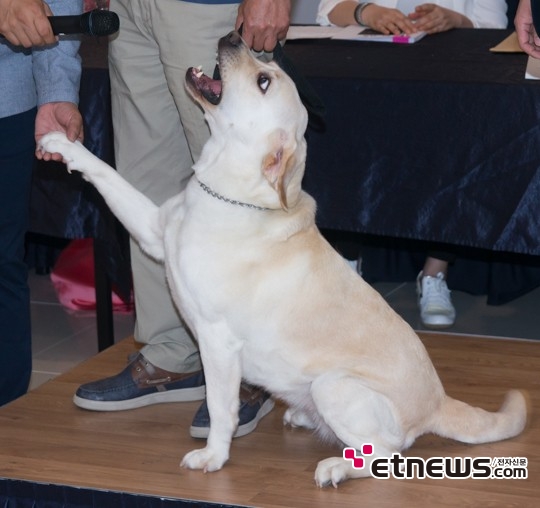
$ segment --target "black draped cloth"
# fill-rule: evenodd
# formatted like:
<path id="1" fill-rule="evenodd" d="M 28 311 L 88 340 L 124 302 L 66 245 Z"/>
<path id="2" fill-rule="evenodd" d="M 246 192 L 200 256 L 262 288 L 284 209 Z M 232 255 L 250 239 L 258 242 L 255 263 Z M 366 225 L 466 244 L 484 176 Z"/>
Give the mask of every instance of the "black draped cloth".
<path id="1" fill-rule="evenodd" d="M 341 41 L 291 41 L 285 47 L 289 57 L 308 79 L 326 105 L 326 128 L 322 131 L 308 130 L 308 158 L 304 187 L 318 202 L 318 223 L 322 228 L 390 238 L 393 249 L 397 239 L 407 240 L 406 250 L 423 252 L 435 241 L 438 248 L 456 249 L 462 261 L 469 256 L 476 262 L 472 270 L 478 274 L 478 262 L 484 260 L 489 264 L 481 278 L 464 275 L 464 284 L 454 283 L 454 288 L 490 294 L 490 303 L 500 303 L 540 285 L 537 257 L 540 253 L 540 82 L 525 79 L 526 55 L 518 53 L 494 53 L 489 50 L 510 34 L 509 30 L 461 29 L 430 36 L 410 45 Z M 417 273 L 418 263 L 404 262 L 404 271 L 397 270 L 396 254 L 378 246 L 374 256 L 365 248 L 364 274 L 368 280 L 408 279 Z M 410 246 L 412 241 L 430 242 Z M 369 236 L 362 240 L 372 246 Z"/>

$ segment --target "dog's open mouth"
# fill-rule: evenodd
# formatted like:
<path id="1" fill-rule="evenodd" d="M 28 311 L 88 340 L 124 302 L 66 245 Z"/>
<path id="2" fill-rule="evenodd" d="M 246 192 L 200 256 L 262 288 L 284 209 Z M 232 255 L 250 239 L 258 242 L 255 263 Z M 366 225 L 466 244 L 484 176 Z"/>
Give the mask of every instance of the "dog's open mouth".
<path id="1" fill-rule="evenodd" d="M 222 93 L 222 84 L 221 80 L 214 79 L 204 74 L 200 68 L 192 67 L 188 69 L 186 77 L 187 82 L 194 92 L 198 93 L 203 98 L 210 103 L 214 105 L 218 105 L 220 101 Z"/>

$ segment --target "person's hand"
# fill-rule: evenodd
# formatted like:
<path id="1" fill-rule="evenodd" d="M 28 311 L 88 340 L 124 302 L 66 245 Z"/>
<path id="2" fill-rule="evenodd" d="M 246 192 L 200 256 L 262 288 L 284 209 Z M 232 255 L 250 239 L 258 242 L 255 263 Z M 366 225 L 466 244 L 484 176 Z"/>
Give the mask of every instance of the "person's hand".
<path id="1" fill-rule="evenodd" d="M 248 46 L 256 51 L 263 51 L 271 52 L 275 47 L 279 41 L 285 39 L 290 23 L 290 16 L 291 4 L 290 0 L 243 0 L 239 7 L 235 28 L 238 29 L 242 24 L 242 37 Z"/>
<path id="2" fill-rule="evenodd" d="M 64 132 L 70 141 L 83 140 L 83 123 L 81 114 L 76 104 L 69 102 L 55 102 L 45 104 L 39 107 L 35 124 L 35 140 L 37 145 L 43 136 L 52 131 L 57 131 Z M 44 160 L 62 160 L 61 154 L 57 153 L 44 153 L 36 148 L 36 158 Z"/>
<path id="3" fill-rule="evenodd" d="M 47 17 L 52 16 L 52 12 L 47 4 L 41 0 L 0 0 L 0 32 L 8 41 L 14 45 L 21 46 L 28 48 L 34 46 L 40 46 L 54 43 L 56 39 Z"/>
<path id="4" fill-rule="evenodd" d="M 409 14 L 409 19 L 415 22 L 416 29 L 419 31 L 424 31 L 429 34 L 447 31 L 454 28 L 458 28 L 473 27 L 472 22 L 466 17 L 455 11 L 441 7 L 437 5 L 428 3 L 417 6 L 414 12 Z"/>
<path id="5" fill-rule="evenodd" d="M 399 34 L 404 33 L 408 35 L 418 31 L 412 21 L 398 9 L 388 8 L 369 3 L 362 11 L 362 22 L 371 28 L 386 35 L 391 34 Z"/>
<path id="6" fill-rule="evenodd" d="M 529 55 L 535 58 L 540 58 L 540 39 L 534 27 L 532 18 L 531 5 L 531 0 L 520 0 L 514 21 L 514 23 L 520 47 Z"/>

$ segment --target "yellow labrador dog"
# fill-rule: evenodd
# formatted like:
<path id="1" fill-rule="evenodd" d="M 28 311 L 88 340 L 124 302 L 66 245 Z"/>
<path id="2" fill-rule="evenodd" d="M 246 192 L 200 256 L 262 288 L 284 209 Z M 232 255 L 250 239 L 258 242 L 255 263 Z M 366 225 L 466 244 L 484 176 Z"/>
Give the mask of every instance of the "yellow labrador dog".
<path id="1" fill-rule="evenodd" d="M 507 439 L 521 432 L 526 422 L 526 402 L 521 392 L 510 390 L 499 412 L 491 413 L 448 397 L 423 345 L 412 329 L 386 304 L 383 298 L 358 276 L 321 236 L 314 222 L 315 201 L 300 189 L 306 154 L 305 131 L 308 117 L 292 81 L 275 63 L 264 63 L 254 58 L 238 34 L 234 32 L 220 40 L 218 56 L 222 81 L 214 81 L 197 69 L 190 69 L 186 77 L 187 89 L 203 109 L 212 133 L 185 191 L 159 208 L 123 180 L 114 170 L 87 151 L 80 143 L 71 143 L 60 133 L 51 133 L 42 140 L 42 150 L 61 153 L 70 170 L 80 171 L 102 194 L 112 210 L 147 254 L 165 264 L 172 296 L 199 343 L 205 371 L 211 427 L 206 447 L 187 453 L 181 464 L 187 468 L 217 471 L 228 461 L 231 439 L 237 425 L 238 395 L 241 378 L 263 387 L 288 404 L 284 423 L 312 428 L 323 437 L 359 451 L 368 442 L 374 452 L 365 461 L 388 457 L 410 446 L 418 436 L 429 432 L 471 444 Z M 320 461 L 314 479 L 321 486 L 371 474 L 368 467 L 359 469 L 341 456 Z"/>

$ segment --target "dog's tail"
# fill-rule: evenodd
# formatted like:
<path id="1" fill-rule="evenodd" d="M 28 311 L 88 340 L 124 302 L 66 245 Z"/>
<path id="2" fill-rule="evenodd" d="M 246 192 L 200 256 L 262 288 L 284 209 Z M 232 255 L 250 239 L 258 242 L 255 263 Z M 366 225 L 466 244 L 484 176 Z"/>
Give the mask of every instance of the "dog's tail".
<path id="1" fill-rule="evenodd" d="M 471 406 L 465 403 L 447 396 L 440 409 L 434 416 L 431 431 L 441 436 L 453 439 L 461 442 L 473 444 L 484 443 L 502 440 L 518 435 L 525 428 L 527 417 L 527 403 L 523 393 L 517 390 L 513 390 L 508 392 L 500 409 L 496 412 L 489 412 L 477 407 Z"/>

